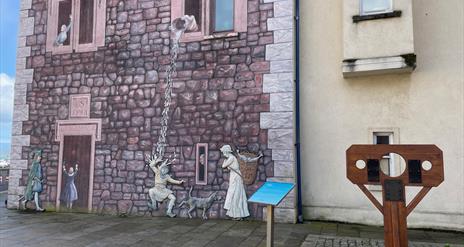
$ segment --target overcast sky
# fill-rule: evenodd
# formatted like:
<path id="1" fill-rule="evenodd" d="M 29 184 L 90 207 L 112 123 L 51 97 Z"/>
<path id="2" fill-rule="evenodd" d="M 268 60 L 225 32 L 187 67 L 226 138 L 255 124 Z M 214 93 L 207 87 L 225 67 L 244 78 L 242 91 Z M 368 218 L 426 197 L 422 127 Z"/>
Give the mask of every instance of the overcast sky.
<path id="1" fill-rule="evenodd" d="M 20 0 L 0 0 L 0 159 L 5 158 L 9 153 L 10 148 L 12 115 L 13 103 L 13 92 L 15 76 L 17 33 L 19 18 L 19 4 Z"/>

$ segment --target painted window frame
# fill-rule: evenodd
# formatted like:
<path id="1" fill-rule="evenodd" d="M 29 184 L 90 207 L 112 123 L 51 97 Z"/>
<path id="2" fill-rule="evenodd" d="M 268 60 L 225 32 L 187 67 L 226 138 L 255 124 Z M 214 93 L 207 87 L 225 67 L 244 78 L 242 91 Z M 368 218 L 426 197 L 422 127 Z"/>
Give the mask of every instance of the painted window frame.
<path id="1" fill-rule="evenodd" d="M 208 143 L 197 143 L 196 146 L 196 157 L 195 180 L 195 184 L 200 185 L 207 185 L 208 181 Z M 200 176 L 199 171 L 200 173 L 200 148 L 204 148 L 205 152 L 204 153 L 205 160 L 204 179 L 203 181 L 200 181 L 199 176 Z"/>
<path id="2" fill-rule="evenodd" d="M 184 33 L 181 38 L 181 42 L 186 42 L 199 41 L 207 39 L 211 39 L 224 37 L 237 36 L 241 32 L 247 32 L 247 27 L 248 21 L 247 0 L 234 0 L 234 29 L 230 31 L 220 32 L 216 33 L 212 32 L 212 7 L 211 0 L 201 0 L 201 15 L 202 13 L 201 23 L 197 23 L 197 25 L 201 26 L 201 31 L 195 32 L 190 32 Z M 171 5 L 171 21 L 184 15 L 185 11 L 185 0 L 172 0 Z"/>
<path id="3" fill-rule="evenodd" d="M 359 0 L 359 6 L 360 16 L 374 15 L 376 14 L 389 13 L 393 12 L 393 0 L 388 0 L 390 4 L 389 3 L 389 7 L 383 10 L 375 11 L 368 11 L 364 10 L 364 3 L 370 0 Z"/>
<path id="4" fill-rule="evenodd" d="M 60 2 L 65 0 L 49 0 L 48 3 L 47 39 L 46 50 L 52 52 L 52 54 L 63 54 L 75 52 L 84 52 L 97 51 L 98 47 L 105 46 L 106 16 L 106 5 L 107 0 L 94 0 L 93 25 L 92 43 L 83 44 L 79 44 L 80 22 L 80 12 L 81 0 L 73 0 L 71 13 L 72 17 L 72 23 L 71 30 L 68 32 L 72 33 L 69 46 L 53 46 L 58 33 L 57 28 L 58 25 L 59 3 Z"/>

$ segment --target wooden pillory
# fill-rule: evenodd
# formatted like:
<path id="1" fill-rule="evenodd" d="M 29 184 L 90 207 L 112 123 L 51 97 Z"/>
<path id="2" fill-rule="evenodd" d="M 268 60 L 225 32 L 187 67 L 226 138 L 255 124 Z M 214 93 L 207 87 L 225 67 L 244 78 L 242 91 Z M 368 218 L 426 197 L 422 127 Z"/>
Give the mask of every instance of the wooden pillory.
<path id="1" fill-rule="evenodd" d="M 441 150 L 434 145 L 352 145 L 346 152 L 347 177 L 350 181 L 358 186 L 375 206 L 384 215 L 384 234 L 385 246 L 392 247 L 404 247 L 408 246 L 407 228 L 407 217 L 430 190 L 432 187 L 436 187 L 441 184 L 444 180 L 443 155 Z M 380 161 L 386 154 L 395 153 L 402 156 L 406 162 L 406 169 L 402 174 L 396 177 L 392 177 L 384 174 L 380 169 Z M 421 186 L 423 187 L 406 207 L 405 186 Z M 366 184 L 371 185 L 382 185 L 382 192 L 383 204 L 380 203 L 365 186 Z M 423 165 L 427 160 L 432 164 L 431 168 L 426 170 Z M 361 168 L 355 164 L 360 160 L 365 162 L 365 167 Z"/>

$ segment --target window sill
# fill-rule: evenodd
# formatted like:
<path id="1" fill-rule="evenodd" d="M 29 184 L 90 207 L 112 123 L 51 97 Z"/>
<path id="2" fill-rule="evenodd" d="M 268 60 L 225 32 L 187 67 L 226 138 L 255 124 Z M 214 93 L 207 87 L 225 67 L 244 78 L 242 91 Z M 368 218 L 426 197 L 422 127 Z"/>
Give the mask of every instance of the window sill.
<path id="1" fill-rule="evenodd" d="M 377 14 L 361 15 L 357 15 L 352 17 L 353 21 L 353 23 L 357 23 L 362 21 L 366 21 L 380 19 L 393 18 L 397 17 L 401 17 L 402 13 L 402 11 L 391 11 L 393 12 L 381 13 Z"/>
<path id="2" fill-rule="evenodd" d="M 209 35 L 204 35 L 196 33 L 187 33 L 183 35 L 180 41 L 184 43 L 189 42 L 201 41 L 206 40 L 220 39 L 223 38 L 237 37 L 239 34 L 238 32 L 229 32 L 227 33 L 220 33 Z"/>
<path id="3" fill-rule="evenodd" d="M 214 39 L 225 38 L 232 37 L 236 37 L 240 34 L 237 32 L 229 32 L 227 33 L 219 33 L 205 36 L 204 39 L 207 40 Z"/>
<path id="4" fill-rule="evenodd" d="M 383 74 L 402 73 L 411 73 L 415 69 L 416 65 L 416 54 L 406 54 L 402 55 L 389 57 L 366 58 L 360 59 L 347 59 L 343 61 L 343 75 L 345 78 L 358 76 L 377 75 Z"/>

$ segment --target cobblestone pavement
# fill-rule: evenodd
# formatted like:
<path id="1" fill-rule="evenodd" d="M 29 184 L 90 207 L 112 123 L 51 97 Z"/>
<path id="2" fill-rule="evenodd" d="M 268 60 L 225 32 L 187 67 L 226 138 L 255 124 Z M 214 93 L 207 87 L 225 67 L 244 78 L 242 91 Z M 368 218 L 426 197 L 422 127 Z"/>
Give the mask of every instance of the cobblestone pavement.
<path id="1" fill-rule="evenodd" d="M 239 246 L 243 247 L 254 246 L 265 246 L 265 223 L 256 221 L 245 221 L 239 222 L 227 220 L 172 219 L 164 217 L 132 217 L 122 218 L 114 216 L 101 216 L 88 214 L 66 213 L 28 213 L 5 209 L 3 203 L 0 209 L 0 247 L 21 246 L 159 246 L 186 246 L 190 247 L 205 246 Z M 310 222 L 303 224 L 276 224 L 275 237 L 275 246 L 306 246 L 383 246 L 383 237 L 382 228 L 358 225 L 321 222 Z M 410 230 L 409 235 L 411 242 L 410 246 L 454 246 L 464 246 L 464 234 L 460 233 L 417 230 Z"/>

